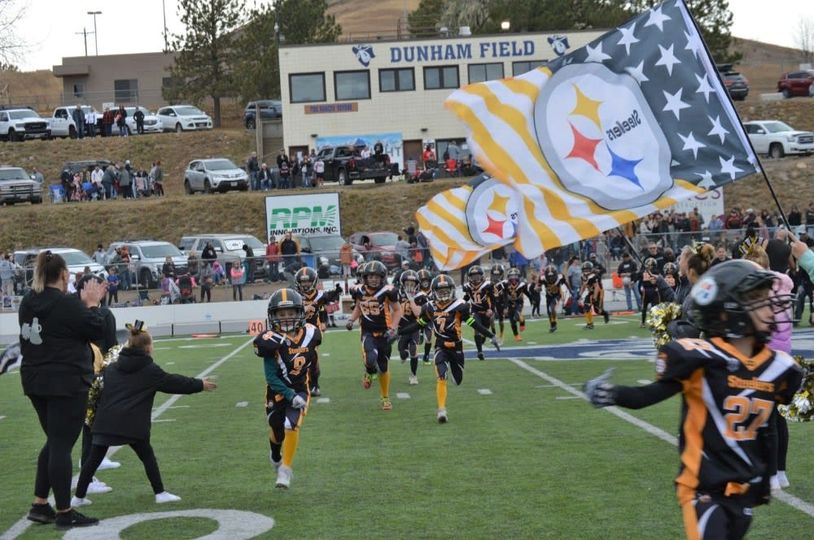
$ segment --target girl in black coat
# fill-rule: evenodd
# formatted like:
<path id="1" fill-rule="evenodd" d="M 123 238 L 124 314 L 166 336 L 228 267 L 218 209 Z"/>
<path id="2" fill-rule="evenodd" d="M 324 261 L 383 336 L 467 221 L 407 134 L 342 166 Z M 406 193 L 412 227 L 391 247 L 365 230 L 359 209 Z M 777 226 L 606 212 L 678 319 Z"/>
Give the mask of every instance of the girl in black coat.
<path id="1" fill-rule="evenodd" d="M 98 466 L 111 446 L 130 445 L 143 463 L 157 503 L 177 501 L 181 498 L 165 491 L 156 459 L 150 441 L 151 415 L 155 395 L 158 391 L 174 394 L 189 394 L 214 390 L 217 386 L 208 380 L 192 378 L 176 374 L 166 374 L 151 358 L 153 347 L 151 335 L 143 328 L 143 322 L 137 320 L 134 325 L 127 325 L 130 335 L 127 345 L 120 352 L 117 361 L 109 365 L 103 372 L 103 388 L 98 403 L 92 428 L 93 442 L 89 459 L 83 464 L 72 505 L 79 506 L 91 503 L 86 497 L 88 487 Z"/>

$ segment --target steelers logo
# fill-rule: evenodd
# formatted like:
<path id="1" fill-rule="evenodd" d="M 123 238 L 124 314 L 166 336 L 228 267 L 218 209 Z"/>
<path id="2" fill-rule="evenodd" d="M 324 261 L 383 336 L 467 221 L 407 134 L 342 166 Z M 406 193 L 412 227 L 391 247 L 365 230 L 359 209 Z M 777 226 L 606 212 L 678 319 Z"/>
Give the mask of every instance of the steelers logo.
<path id="1" fill-rule="evenodd" d="M 690 294 L 692 299 L 696 305 L 703 306 L 707 306 L 713 302 L 717 296 L 718 290 L 718 286 L 714 279 L 710 277 L 702 277 L 693 287 Z"/>
<path id="2" fill-rule="evenodd" d="M 516 234 L 520 201 L 519 195 L 515 190 L 483 173 L 469 184 L 474 188 L 467 201 L 465 212 L 467 225 L 470 235 L 475 242 L 483 246 L 508 243 Z"/>
<path id="3" fill-rule="evenodd" d="M 610 210 L 628 209 L 652 203 L 674 185 L 670 173 L 671 155 L 668 142 L 635 79 L 626 74 L 616 74 L 601 64 L 567 65 L 556 72 L 542 88 L 534 107 L 534 125 L 539 145 L 546 159 L 566 189 L 590 199 L 603 208 Z"/>

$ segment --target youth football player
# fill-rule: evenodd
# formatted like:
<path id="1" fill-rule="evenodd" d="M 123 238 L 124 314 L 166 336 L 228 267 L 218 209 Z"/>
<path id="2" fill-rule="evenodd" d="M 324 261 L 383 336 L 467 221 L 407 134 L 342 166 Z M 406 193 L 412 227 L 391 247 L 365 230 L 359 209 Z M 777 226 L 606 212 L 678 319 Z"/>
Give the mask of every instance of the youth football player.
<path id="1" fill-rule="evenodd" d="M 412 270 L 406 270 L 400 274 L 399 302 L 402 308 L 402 317 L 399 322 L 399 330 L 415 323 L 420 312 L 420 308 L 415 301 L 419 281 L 417 273 Z M 398 351 L 403 364 L 409 357 L 411 374 L 409 378 L 409 385 L 418 385 L 417 371 L 418 363 L 418 347 L 420 331 L 417 326 L 413 332 L 399 335 Z"/>
<path id="2" fill-rule="evenodd" d="M 552 265 L 548 265 L 544 271 L 541 283 L 545 291 L 546 307 L 550 325 L 549 332 L 555 332 L 557 329 L 557 308 L 563 297 L 563 289 L 568 291 L 568 285 L 564 276 L 558 272 L 556 266 Z"/>
<path id="3" fill-rule="evenodd" d="M 484 279 L 484 272 L 481 266 L 476 265 L 470 268 L 467 272 L 467 282 L 462 287 L 464 300 L 469 303 L 472 316 L 484 327 L 488 328 L 491 324 L 491 320 L 493 315 L 492 304 L 492 285 L 490 281 Z M 474 339 L 477 350 L 477 356 L 480 361 L 485 359 L 482 349 L 485 338 L 477 332 Z"/>

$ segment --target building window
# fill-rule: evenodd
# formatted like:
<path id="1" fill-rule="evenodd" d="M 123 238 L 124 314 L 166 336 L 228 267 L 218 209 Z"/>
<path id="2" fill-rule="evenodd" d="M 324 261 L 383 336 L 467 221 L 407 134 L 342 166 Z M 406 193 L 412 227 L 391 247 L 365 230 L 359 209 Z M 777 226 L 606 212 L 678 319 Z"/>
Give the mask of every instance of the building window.
<path id="1" fill-rule="evenodd" d="M 546 61 L 542 60 L 536 61 L 521 61 L 513 62 L 512 67 L 512 75 L 515 76 L 521 75 L 530 71 L 538 67 L 545 65 Z"/>
<path id="2" fill-rule="evenodd" d="M 290 98 L 291 103 L 326 102 L 325 79 L 324 73 L 318 73 L 289 74 Z"/>
<path id="3" fill-rule="evenodd" d="M 379 76 L 380 92 L 412 91 L 415 90 L 414 72 L 413 68 L 405 68 L 401 69 L 379 69 Z"/>
<path id="4" fill-rule="evenodd" d="M 138 80 L 134 79 L 128 80 L 114 80 L 114 98 L 116 103 L 121 103 L 125 102 L 130 103 L 136 103 L 138 100 Z"/>
<path id="5" fill-rule="evenodd" d="M 370 99 L 370 79 L 368 70 L 354 71 L 334 72 L 335 99 L 338 101 L 349 100 Z"/>
<path id="6" fill-rule="evenodd" d="M 473 83 L 502 79 L 504 76 L 504 70 L 503 63 L 488 63 L 484 64 L 470 64 L 468 67 L 468 72 L 469 84 Z"/>
<path id="7" fill-rule="evenodd" d="M 425 90 L 440 89 L 450 89 L 459 88 L 459 77 L 458 66 L 435 66 L 433 67 L 424 67 L 424 86 Z"/>
<path id="8" fill-rule="evenodd" d="M 74 83 L 73 86 L 73 96 L 77 98 L 84 98 L 85 92 L 85 84 L 83 83 Z"/>

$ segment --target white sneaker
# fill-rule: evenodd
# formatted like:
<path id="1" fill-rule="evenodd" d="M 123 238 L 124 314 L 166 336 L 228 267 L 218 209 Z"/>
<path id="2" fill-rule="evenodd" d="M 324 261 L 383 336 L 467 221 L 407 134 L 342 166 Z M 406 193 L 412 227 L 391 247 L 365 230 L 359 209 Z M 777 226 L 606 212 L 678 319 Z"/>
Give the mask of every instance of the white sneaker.
<path id="1" fill-rule="evenodd" d="M 409 385 L 416 385 L 418 384 L 418 380 L 417 376 L 413 375 L 410 375 L 409 378 Z"/>
<path id="2" fill-rule="evenodd" d="M 275 461 L 272 454 L 271 449 L 269 452 L 269 459 L 275 470 L 277 472 L 282 464 L 282 461 Z"/>
<path id="3" fill-rule="evenodd" d="M 780 487 L 784 489 L 789 487 L 791 485 L 790 484 L 785 471 L 778 471 L 778 472 L 776 476 L 778 480 Z"/>
<path id="4" fill-rule="evenodd" d="M 278 473 L 276 483 L 276 488 L 288 489 L 290 485 L 291 479 L 293 475 L 292 468 L 282 465 L 278 468 Z"/>
<path id="5" fill-rule="evenodd" d="M 181 501 L 180 497 L 171 493 L 165 491 L 155 495 L 155 502 L 159 504 Z"/>
<path id="6" fill-rule="evenodd" d="M 780 491 L 782 488 L 777 474 L 773 475 L 770 479 L 770 487 L 772 491 Z"/>
<path id="7" fill-rule="evenodd" d="M 94 476 L 92 482 L 88 485 L 87 494 L 101 494 L 110 492 L 113 489 L 105 483 L 100 481 Z"/>
<path id="8" fill-rule="evenodd" d="M 447 422 L 448 420 L 447 414 L 447 410 L 444 408 L 439 408 L 437 412 L 437 421 L 442 424 Z"/>
<path id="9" fill-rule="evenodd" d="M 97 469 L 99 471 L 110 469 L 115 469 L 120 467 L 122 465 L 118 462 L 115 462 L 105 457 Z"/>
<path id="10" fill-rule="evenodd" d="M 74 496 L 71 500 L 71 507 L 75 508 L 83 506 L 92 504 L 92 501 L 86 498 L 81 498 Z"/>

